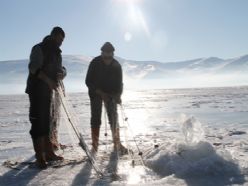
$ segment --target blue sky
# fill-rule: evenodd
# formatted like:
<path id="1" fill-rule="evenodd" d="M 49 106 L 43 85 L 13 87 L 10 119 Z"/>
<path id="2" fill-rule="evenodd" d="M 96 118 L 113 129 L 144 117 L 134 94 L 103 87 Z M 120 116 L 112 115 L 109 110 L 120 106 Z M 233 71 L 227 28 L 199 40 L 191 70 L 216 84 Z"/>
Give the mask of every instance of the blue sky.
<path id="1" fill-rule="evenodd" d="M 248 53 L 248 26 L 247 22 L 248 14 L 248 0 L 75 0 L 71 1 L 67 0 L 0 0 L 0 61 L 18 59 L 27 59 L 32 46 L 42 40 L 43 37 L 50 33 L 53 26 L 60 26 L 66 31 L 66 37 L 62 46 L 63 54 L 69 54 L 93 56 L 99 55 L 101 45 L 106 41 L 112 42 L 115 46 L 116 50 L 115 54 L 126 59 L 143 60 L 154 60 L 165 62 L 184 60 L 202 57 L 206 57 L 215 56 L 223 58 L 237 57 Z"/>

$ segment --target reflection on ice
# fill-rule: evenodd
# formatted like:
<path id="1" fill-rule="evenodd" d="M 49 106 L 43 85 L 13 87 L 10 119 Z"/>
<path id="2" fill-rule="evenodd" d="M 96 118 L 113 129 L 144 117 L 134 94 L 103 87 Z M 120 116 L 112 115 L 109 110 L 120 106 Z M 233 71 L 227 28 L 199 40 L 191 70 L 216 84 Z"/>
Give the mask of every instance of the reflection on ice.
<path id="1" fill-rule="evenodd" d="M 126 175 L 125 183 L 128 184 L 132 185 L 136 185 L 145 184 L 153 181 L 158 179 L 158 177 L 156 173 L 146 167 L 141 165 L 131 166 L 130 162 L 126 161 L 126 162 L 121 161 L 119 165 L 118 175 Z"/>
<path id="2" fill-rule="evenodd" d="M 141 182 L 141 177 L 142 173 L 144 176 L 145 172 L 143 167 L 139 167 L 131 170 L 129 175 L 128 176 L 127 180 L 127 184 L 137 184 Z"/>

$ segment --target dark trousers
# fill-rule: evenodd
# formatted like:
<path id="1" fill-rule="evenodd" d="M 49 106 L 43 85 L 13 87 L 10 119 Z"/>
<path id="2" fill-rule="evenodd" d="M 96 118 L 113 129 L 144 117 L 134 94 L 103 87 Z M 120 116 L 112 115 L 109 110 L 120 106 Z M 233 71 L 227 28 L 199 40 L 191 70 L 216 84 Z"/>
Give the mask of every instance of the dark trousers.
<path id="1" fill-rule="evenodd" d="M 91 128 L 100 128 L 101 124 L 102 107 L 103 101 L 101 97 L 97 95 L 90 95 L 91 113 Z M 105 106 L 107 113 L 108 118 L 111 129 L 114 129 L 119 128 L 118 117 L 117 108 L 117 104 L 115 100 L 113 99 L 109 99 L 105 104 Z"/>
<path id="2" fill-rule="evenodd" d="M 31 93 L 29 94 L 30 106 L 29 115 L 29 119 L 31 123 L 31 127 L 30 134 L 33 140 L 43 136 L 47 136 L 49 135 L 50 127 L 50 109 L 51 97 L 47 96 L 45 96 L 37 92 L 35 93 Z"/>

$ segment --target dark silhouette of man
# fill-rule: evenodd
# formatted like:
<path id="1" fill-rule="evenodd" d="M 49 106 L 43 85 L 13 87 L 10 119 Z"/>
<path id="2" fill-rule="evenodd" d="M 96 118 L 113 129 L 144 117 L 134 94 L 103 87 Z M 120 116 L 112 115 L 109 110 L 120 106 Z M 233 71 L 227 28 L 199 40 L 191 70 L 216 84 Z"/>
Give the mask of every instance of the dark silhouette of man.
<path id="1" fill-rule="evenodd" d="M 29 75 L 27 81 L 26 93 L 29 95 L 30 105 L 29 118 L 31 123 L 31 127 L 30 134 L 32 138 L 34 150 L 35 152 L 36 162 L 39 168 L 47 168 L 47 161 L 59 160 L 63 160 L 63 157 L 59 156 L 54 153 L 54 149 L 49 136 L 50 135 L 51 111 L 51 105 L 53 92 L 58 88 L 59 84 L 66 75 L 66 69 L 62 65 L 62 59 L 60 47 L 61 46 L 65 36 L 63 29 L 59 27 L 54 27 L 49 35 L 44 38 L 42 42 L 33 46 L 30 57 L 29 68 Z"/>
<path id="2" fill-rule="evenodd" d="M 123 89 L 122 74 L 122 70 L 121 66 L 118 61 L 114 57 L 114 47 L 110 42 L 106 42 L 101 48 L 101 55 L 93 59 L 90 64 L 88 70 L 86 78 L 86 82 L 90 99 L 91 109 L 91 126 L 92 146 L 95 151 L 99 150 L 98 149 L 99 134 L 101 122 L 102 107 L 102 103 L 104 103 L 107 113 L 109 121 L 111 128 L 114 145 L 114 149 L 119 151 L 122 153 L 127 153 L 127 149 L 121 144 L 120 140 L 120 136 L 118 120 L 117 105 L 119 103 L 121 103 L 121 96 Z"/>

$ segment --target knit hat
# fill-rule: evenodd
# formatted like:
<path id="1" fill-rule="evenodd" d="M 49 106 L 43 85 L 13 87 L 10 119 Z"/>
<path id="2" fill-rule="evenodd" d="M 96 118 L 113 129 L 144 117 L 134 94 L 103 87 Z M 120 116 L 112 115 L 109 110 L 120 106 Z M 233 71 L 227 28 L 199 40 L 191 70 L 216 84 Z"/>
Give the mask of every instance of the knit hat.
<path id="1" fill-rule="evenodd" d="M 108 42 L 104 43 L 105 44 L 101 47 L 101 51 L 104 52 L 111 52 L 115 51 L 115 49 L 111 43 L 109 42 Z"/>
<path id="2" fill-rule="evenodd" d="M 61 27 L 56 26 L 56 27 L 53 28 L 51 32 L 51 36 L 52 35 L 62 34 L 63 37 L 65 37 L 65 33 Z"/>

